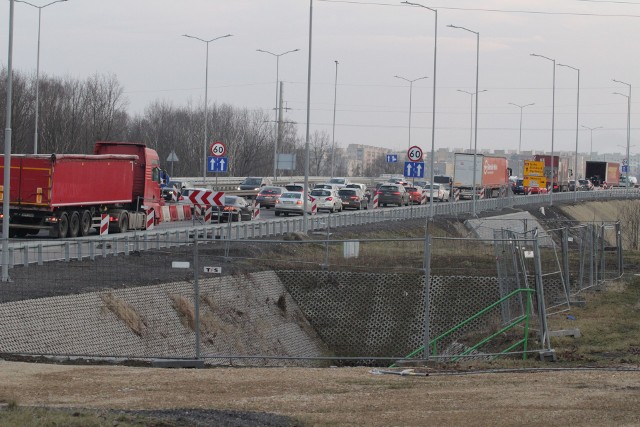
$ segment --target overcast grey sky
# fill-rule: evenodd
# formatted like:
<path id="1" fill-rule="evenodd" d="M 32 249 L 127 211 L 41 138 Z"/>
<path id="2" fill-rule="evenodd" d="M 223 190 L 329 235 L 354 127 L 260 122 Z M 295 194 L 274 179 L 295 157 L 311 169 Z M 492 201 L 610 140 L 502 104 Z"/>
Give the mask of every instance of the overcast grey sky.
<path id="1" fill-rule="evenodd" d="M 437 89 L 435 147 L 464 148 L 470 146 L 471 96 L 456 90 L 475 91 L 476 35 L 446 26 L 452 24 L 480 32 L 480 92 L 477 148 L 517 149 L 520 109 L 508 103 L 536 105 L 524 109 L 522 149 L 551 149 L 552 62 L 529 56 L 532 52 L 581 69 L 580 125 L 605 128 L 594 132 L 594 152 L 623 152 L 626 141 L 627 99 L 611 92 L 628 93 L 628 87 L 612 82 L 613 78 L 635 85 L 640 65 L 637 42 L 640 31 L 640 1 L 558 0 L 414 1 L 438 10 Z M 205 43 L 180 36 L 186 33 L 206 40 L 229 33 L 234 35 L 209 44 L 209 101 L 271 112 L 275 104 L 276 59 L 255 49 L 278 53 L 297 48 L 301 50 L 280 58 L 280 79 L 284 81 L 288 120 L 299 122 L 298 133 L 304 136 L 306 116 L 306 88 L 309 45 L 309 0 L 71 0 L 42 9 L 41 74 L 85 78 L 95 73 L 114 73 L 124 87 L 130 113 L 140 113 L 155 99 L 178 105 L 203 104 L 205 80 Z M 332 132 L 335 60 L 339 61 L 337 94 L 336 141 L 340 146 L 357 143 L 386 147 L 402 152 L 408 147 L 409 84 L 393 77 L 397 74 L 408 79 L 429 76 L 414 83 L 411 143 L 429 150 L 431 142 L 434 14 L 426 9 L 411 7 L 387 0 L 313 0 L 311 129 Z M 555 150 L 575 150 L 577 72 L 560 67 L 556 68 L 555 127 Z M 38 10 L 25 4 L 15 3 L 13 69 L 34 74 L 36 65 Z M 0 65 L 7 66 L 9 0 L 0 10 Z M 637 132 L 637 100 L 631 104 L 632 154 L 640 151 Z M 580 151 L 588 151 L 590 132 L 580 127 Z M 632 92 L 640 101 L 640 85 Z M 38 6 L 49 1 L 30 0 Z"/>

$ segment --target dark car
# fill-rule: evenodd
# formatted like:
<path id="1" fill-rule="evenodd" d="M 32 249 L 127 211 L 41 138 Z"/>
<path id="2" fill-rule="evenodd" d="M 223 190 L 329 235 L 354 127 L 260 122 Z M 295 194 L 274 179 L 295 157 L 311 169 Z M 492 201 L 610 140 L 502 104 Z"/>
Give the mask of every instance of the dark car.
<path id="1" fill-rule="evenodd" d="M 267 208 L 275 207 L 277 200 L 283 192 L 288 191 L 282 187 L 267 186 L 262 188 L 256 197 L 256 203 L 259 203 L 261 207 Z"/>
<path id="2" fill-rule="evenodd" d="M 270 185 L 272 185 L 271 179 L 262 177 L 247 177 L 238 185 L 238 190 L 243 191 L 259 191 L 263 187 Z"/>
<path id="3" fill-rule="evenodd" d="M 219 216 L 221 222 L 248 221 L 253 218 L 253 204 L 247 201 L 244 197 L 238 196 L 224 196 L 223 201 L 223 206 L 219 206 L 213 207 L 213 216 L 215 217 Z"/>
<path id="4" fill-rule="evenodd" d="M 518 194 L 522 195 L 525 194 L 524 180 L 523 179 L 519 179 L 515 181 L 513 187 L 512 185 L 513 194 Z"/>
<path id="5" fill-rule="evenodd" d="M 343 209 L 351 208 L 359 210 L 368 208 L 368 203 L 363 191 L 357 188 L 343 188 L 338 191 L 338 194 L 342 202 Z"/>
<path id="6" fill-rule="evenodd" d="M 385 206 L 389 204 L 393 204 L 399 206 L 407 206 L 409 203 L 409 194 L 404 186 L 400 184 L 384 184 L 379 187 L 376 193 L 378 196 L 378 202 L 379 206 Z"/>

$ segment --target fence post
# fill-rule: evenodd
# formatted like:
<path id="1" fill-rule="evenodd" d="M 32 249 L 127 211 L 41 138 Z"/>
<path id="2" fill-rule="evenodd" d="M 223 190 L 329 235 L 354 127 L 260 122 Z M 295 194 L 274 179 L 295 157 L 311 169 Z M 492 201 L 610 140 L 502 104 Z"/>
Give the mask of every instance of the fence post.
<path id="1" fill-rule="evenodd" d="M 196 360 L 200 360 L 200 322 L 199 283 L 199 274 L 198 251 L 198 239 L 197 232 L 194 236 L 194 252 L 193 250 L 194 258 L 193 264 L 194 276 L 194 306 L 195 326 L 194 330 L 195 334 L 195 356 Z"/>
<path id="2" fill-rule="evenodd" d="M 426 364 L 429 360 L 431 350 L 430 347 L 430 288 L 431 282 L 430 280 L 431 276 L 430 271 L 431 253 L 432 241 L 431 236 L 427 234 L 424 241 L 423 265 L 424 277 L 424 307 L 423 309 L 424 315 L 423 358 Z"/>
<path id="3" fill-rule="evenodd" d="M 616 241 L 618 260 L 618 276 L 622 276 L 624 273 L 624 266 L 623 251 L 621 231 L 621 225 L 619 221 L 615 223 L 616 237 Z"/>
<path id="4" fill-rule="evenodd" d="M 565 226 L 562 230 L 562 249 L 563 265 L 563 269 L 565 290 L 567 297 L 570 293 L 570 281 L 569 258 L 569 249 L 568 244 L 569 232 L 568 227 Z"/>
<path id="5" fill-rule="evenodd" d="M 538 231 L 536 230 L 533 234 L 534 263 L 535 267 L 535 283 L 537 308 L 540 326 L 539 334 L 541 342 L 545 350 L 551 350 L 550 339 L 548 332 L 547 318 L 546 313 L 546 307 L 544 298 L 543 279 L 539 246 Z"/>

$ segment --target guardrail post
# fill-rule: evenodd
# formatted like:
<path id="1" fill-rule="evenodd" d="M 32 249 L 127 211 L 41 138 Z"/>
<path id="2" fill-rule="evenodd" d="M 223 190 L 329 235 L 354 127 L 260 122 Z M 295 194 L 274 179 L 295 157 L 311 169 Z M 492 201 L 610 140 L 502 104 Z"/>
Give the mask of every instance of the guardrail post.
<path id="1" fill-rule="evenodd" d="M 89 257 L 91 261 L 94 261 L 95 259 L 95 242 L 92 240 L 90 240 L 89 243 Z"/>
<path id="2" fill-rule="evenodd" d="M 82 241 L 77 241 L 76 245 L 77 249 L 77 259 L 78 261 L 82 261 Z"/>
<path id="3" fill-rule="evenodd" d="M 26 267 L 28 267 L 29 263 L 29 253 L 27 244 L 22 246 L 23 254 L 23 265 Z M 68 259 L 67 260 L 68 262 Z"/>
<path id="4" fill-rule="evenodd" d="M 64 257 L 65 262 L 69 262 L 70 260 L 70 244 L 67 240 L 64 245 Z"/>
<path id="5" fill-rule="evenodd" d="M 37 247 L 37 261 L 38 265 L 42 265 L 44 264 L 43 257 L 43 247 L 42 243 L 39 243 Z"/>

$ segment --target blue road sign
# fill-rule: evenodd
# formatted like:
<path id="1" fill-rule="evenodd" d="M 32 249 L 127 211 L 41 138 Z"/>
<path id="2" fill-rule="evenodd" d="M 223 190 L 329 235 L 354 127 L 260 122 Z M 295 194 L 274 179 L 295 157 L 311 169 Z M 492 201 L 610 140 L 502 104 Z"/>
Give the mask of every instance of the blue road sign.
<path id="1" fill-rule="evenodd" d="M 414 162 L 406 161 L 404 168 L 404 176 L 411 178 L 424 178 L 424 162 Z"/>
<path id="2" fill-rule="evenodd" d="M 386 158 L 388 163 L 395 163 L 398 161 L 397 158 L 397 154 L 389 154 L 385 156 L 387 157 Z"/>
<path id="3" fill-rule="evenodd" d="M 628 171 L 629 166 L 627 165 L 623 165 L 622 167 L 622 171 L 623 173 L 627 173 Z"/>
<path id="4" fill-rule="evenodd" d="M 207 164 L 208 165 L 207 172 L 228 172 L 228 157 L 217 157 L 209 156 Z"/>

